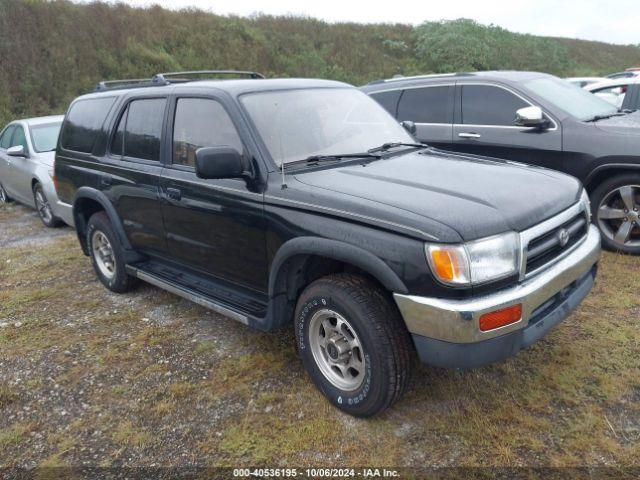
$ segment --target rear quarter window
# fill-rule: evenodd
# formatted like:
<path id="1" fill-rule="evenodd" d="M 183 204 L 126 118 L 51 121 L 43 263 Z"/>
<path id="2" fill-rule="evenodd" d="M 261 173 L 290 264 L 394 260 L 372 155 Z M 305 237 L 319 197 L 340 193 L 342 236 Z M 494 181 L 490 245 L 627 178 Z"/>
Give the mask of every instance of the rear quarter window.
<path id="1" fill-rule="evenodd" d="M 80 100 L 73 104 L 66 117 L 64 123 L 60 136 L 60 143 L 62 148 L 69 150 L 85 153 L 91 153 L 96 139 L 105 120 L 109 112 L 115 101 L 115 97 L 103 97 L 91 99 Z"/>

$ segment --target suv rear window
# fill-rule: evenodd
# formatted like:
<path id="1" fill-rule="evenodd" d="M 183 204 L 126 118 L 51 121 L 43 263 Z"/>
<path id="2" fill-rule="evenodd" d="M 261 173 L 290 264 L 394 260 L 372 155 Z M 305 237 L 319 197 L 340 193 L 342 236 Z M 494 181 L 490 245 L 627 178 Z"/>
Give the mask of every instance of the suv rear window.
<path id="1" fill-rule="evenodd" d="M 85 153 L 91 153 L 96 139 L 110 109 L 115 101 L 115 97 L 103 97 L 100 98 L 81 100 L 75 103 L 67 114 L 61 134 L 61 146 L 65 149 Z"/>
<path id="2" fill-rule="evenodd" d="M 121 117 L 114 137 L 111 150 L 113 154 L 121 155 L 125 157 L 154 161 L 160 161 L 160 148 L 162 128 L 166 103 L 166 98 L 136 99 L 130 102 Z"/>
<path id="3" fill-rule="evenodd" d="M 412 121 L 416 123 L 425 123 L 448 124 L 453 123 L 453 111 L 452 86 L 433 86 L 435 87 L 415 88 L 404 90 L 398 106 L 398 113 L 397 118 L 401 121 Z"/>

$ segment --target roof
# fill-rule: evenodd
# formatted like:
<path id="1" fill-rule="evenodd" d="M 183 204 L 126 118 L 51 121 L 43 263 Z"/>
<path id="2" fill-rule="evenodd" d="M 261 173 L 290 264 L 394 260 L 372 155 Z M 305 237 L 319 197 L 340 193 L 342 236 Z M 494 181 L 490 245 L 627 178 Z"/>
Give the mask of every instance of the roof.
<path id="1" fill-rule="evenodd" d="M 95 92 L 84 95 L 78 98 L 87 98 L 116 96 L 121 95 L 133 90 L 151 94 L 198 89 L 212 89 L 225 91 L 234 96 L 246 93 L 263 91 L 318 88 L 355 88 L 351 85 L 338 81 L 315 79 L 285 78 L 279 79 L 253 79 L 197 80 L 160 86 L 121 88 L 110 90 Z"/>
<path id="2" fill-rule="evenodd" d="M 548 75 L 544 73 L 524 71 L 480 71 L 478 72 L 469 72 L 427 75 L 404 77 L 399 77 L 383 80 L 374 81 L 361 88 L 366 91 L 380 90 L 394 86 L 416 85 L 449 79 L 461 80 L 470 79 L 488 80 L 510 82 L 518 82 Z"/>
<path id="3" fill-rule="evenodd" d="M 627 85 L 640 83 L 640 77 L 628 77 L 624 78 L 610 79 L 605 80 L 585 86 L 584 89 L 590 91 L 610 87 L 614 87 L 623 86 Z"/>
<path id="4" fill-rule="evenodd" d="M 58 122 L 62 122 L 64 118 L 64 115 L 52 115 L 50 116 L 35 117 L 22 119 L 17 119 L 13 122 L 22 122 L 26 123 L 30 126 L 40 125 L 53 123 Z"/>

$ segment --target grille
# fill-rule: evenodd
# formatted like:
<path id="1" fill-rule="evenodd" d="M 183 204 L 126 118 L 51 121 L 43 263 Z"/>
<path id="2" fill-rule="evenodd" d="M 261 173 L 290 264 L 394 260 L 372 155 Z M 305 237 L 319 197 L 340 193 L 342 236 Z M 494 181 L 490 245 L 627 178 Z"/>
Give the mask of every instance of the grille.
<path id="1" fill-rule="evenodd" d="M 527 246 L 526 255 L 526 268 L 525 273 L 530 273 L 544 266 L 558 257 L 570 249 L 586 236 L 588 229 L 588 223 L 584 212 L 581 212 L 563 224 L 539 236 L 532 239 Z M 567 243 L 562 246 L 561 239 L 561 232 L 566 231 L 565 238 L 568 233 Z"/>

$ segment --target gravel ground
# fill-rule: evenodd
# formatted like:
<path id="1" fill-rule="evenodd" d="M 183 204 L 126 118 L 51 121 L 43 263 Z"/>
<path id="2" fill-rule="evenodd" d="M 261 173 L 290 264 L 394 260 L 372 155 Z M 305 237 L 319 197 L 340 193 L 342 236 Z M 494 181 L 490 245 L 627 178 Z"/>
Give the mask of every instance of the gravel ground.
<path id="1" fill-rule="evenodd" d="M 44 229 L 34 212 L 18 205 L 0 205 L 0 465 L 6 467 L 102 467 L 325 466 L 370 465 L 404 467 L 478 466 L 640 466 L 640 374 L 638 356 L 640 341 L 640 259 L 606 254 L 594 292 L 574 314 L 534 347 L 503 363 L 470 372 L 456 372 L 418 367 L 410 391 L 392 410 L 372 420 L 358 420 L 339 413 L 312 386 L 295 353 L 292 331 L 263 334 L 146 284 L 128 295 L 110 294 L 95 278 L 89 260 L 82 255 L 72 228 Z"/>

